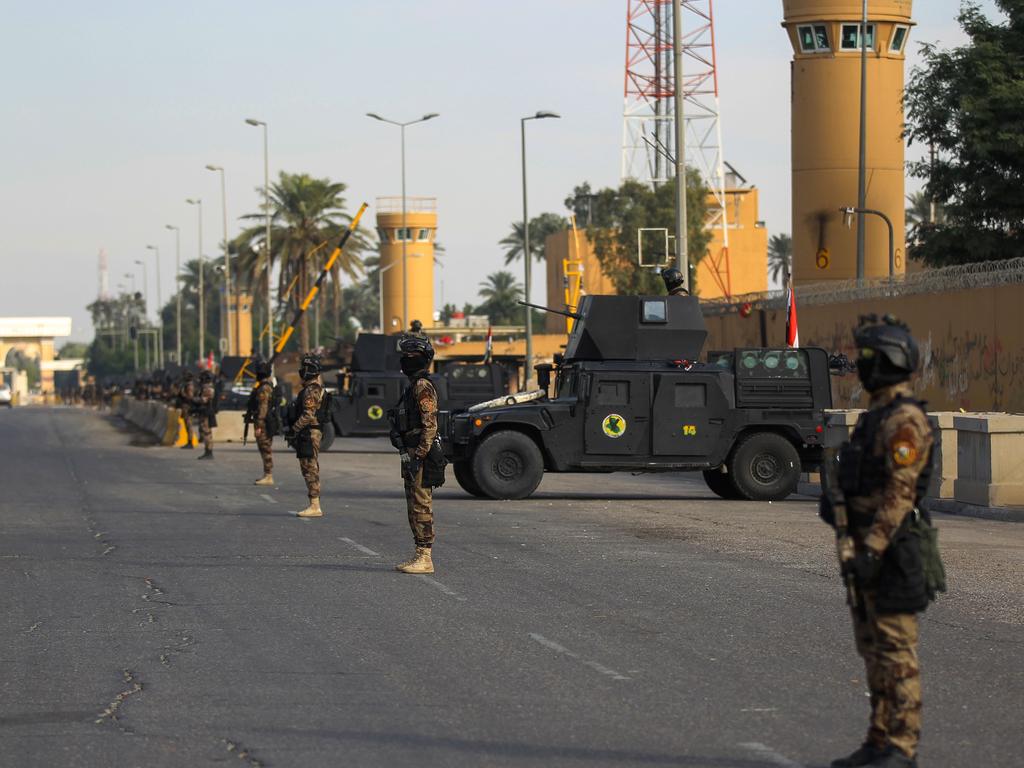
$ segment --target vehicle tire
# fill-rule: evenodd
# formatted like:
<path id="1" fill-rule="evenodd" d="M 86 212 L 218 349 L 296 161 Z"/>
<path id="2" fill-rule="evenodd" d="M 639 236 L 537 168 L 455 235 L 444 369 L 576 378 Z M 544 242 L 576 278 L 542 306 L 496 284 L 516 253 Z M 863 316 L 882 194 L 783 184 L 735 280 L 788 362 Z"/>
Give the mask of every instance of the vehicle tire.
<path id="1" fill-rule="evenodd" d="M 729 474 L 740 498 L 755 501 L 776 501 L 784 499 L 796 490 L 801 470 L 801 463 L 796 448 L 785 438 L 775 433 L 761 432 L 748 435 L 737 444 L 728 460 Z"/>
<path id="2" fill-rule="evenodd" d="M 330 448 L 335 440 L 336 435 L 333 423 L 328 423 L 323 427 L 319 451 L 322 452 L 327 452 Z"/>
<path id="3" fill-rule="evenodd" d="M 511 430 L 503 430 L 487 436 L 475 451 L 471 461 L 473 475 L 477 485 L 486 497 L 505 500 L 526 498 L 532 494 L 542 480 L 544 469 L 543 458 L 537 445 L 532 439 L 523 433 Z"/>
<path id="4" fill-rule="evenodd" d="M 455 477 L 461 488 L 471 495 L 480 498 L 486 497 L 483 491 L 477 483 L 473 474 L 472 466 L 470 461 L 453 462 L 453 468 Z"/>
<path id="5" fill-rule="evenodd" d="M 716 495 L 723 499 L 734 500 L 742 498 L 734 483 L 731 473 L 724 472 L 719 469 L 702 471 L 703 477 L 709 489 Z"/>

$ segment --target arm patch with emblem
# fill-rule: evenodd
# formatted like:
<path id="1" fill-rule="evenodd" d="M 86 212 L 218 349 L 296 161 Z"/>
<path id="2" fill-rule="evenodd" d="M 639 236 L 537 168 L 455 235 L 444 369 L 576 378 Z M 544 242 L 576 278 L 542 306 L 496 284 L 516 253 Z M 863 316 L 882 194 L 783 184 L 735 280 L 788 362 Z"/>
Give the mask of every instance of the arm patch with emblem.
<path id="1" fill-rule="evenodd" d="M 917 461 L 919 454 L 917 445 L 920 439 L 915 429 L 909 425 L 903 425 L 890 440 L 889 448 L 894 464 L 901 467 L 908 467 Z"/>

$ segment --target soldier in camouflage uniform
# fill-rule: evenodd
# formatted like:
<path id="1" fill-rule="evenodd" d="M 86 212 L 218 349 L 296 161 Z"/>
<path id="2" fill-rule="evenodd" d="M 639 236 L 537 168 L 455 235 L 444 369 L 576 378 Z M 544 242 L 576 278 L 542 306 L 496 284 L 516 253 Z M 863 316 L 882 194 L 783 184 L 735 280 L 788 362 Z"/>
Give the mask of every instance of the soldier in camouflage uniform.
<path id="1" fill-rule="evenodd" d="M 296 403 L 300 409 L 298 417 L 291 425 L 291 431 L 302 474 L 307 486 L 309 506 L 296 514 L 303 518 L 323 517 L 323 513 L 320 504 L 320 479 L 318 458 L 323 426 L 325 398 L 324 386 L 320 375 L 322 371 L 321 356 L 313 354 L 307 354 L 302 357 L 299 374 L 303 380 L 303 387 L 297 396 Z"/>
<path id="2" fill-rule="evenodd" d="M 198 422 L 199 436 L 204 445 L 204 452 L 198 459 L 213 459 L 213 451 L 212 428 L 215 424 L 214 408 L 215 390 L 212 372 L 205 370 L 200 375 L 198 396 L 193 399 L 193 407 L 198 416 Z"/>
<path id="3" fill-rule="evenodd" d="M 433 347 L 425 337 L 407 335 L 399 344 L 402 371 L 409 377 L 410 383 L 393 415 L 392 428 L 392 442 L 400 451 L 408 517 L 415 544 L 415 553 L 412 558 L 396 566 L 397 571 L 414 574 L 434 573 L 432 554 L 434 533 L 431 486 L 424 483 L 424 464 L 437 435 L 438 396 L 429 378 L 429 367 L 434 355 Z"/>
<path id="4" fill-rule="evenodd" d="M 255 412 L 252 417 L 255 439 L 261 456 L 263 467 L 263 476 L 254 483 L 259 486 L 270 486 L 274 485 L 272 473 L 273 466 L 272 445 L 273 432 L 268 426 L 268 418 L 271 414 L 271 409 L 276 408 L 277 404 L 273 402 L 273 383 L 271 379 L 272 370 L 270 363 L 262 361 L 255 365 L 255 370 L 258 380 L 254 394 L 256 401 Z"/>
<path id="5" fill-rule="evenodd" d="M 662 271 L 661 275 L 666 287 L 667 294 L 673 296 L 689 296 L 690 294 L 686 287 L 683 275 L 680 270 L 673 268 L 669 268 Z"/>
<path id="6" fill-rule="evenodd" d="M 181 449 L 193 449 L 193 439 L 191 419 L 192 415 L 192 402 L 197 395 L 196 383 L 192 372 L 185 369 L 178 390 L 178 404 L 185 429 L 186 441 Z"/>
<path id="7" fill-rule="evenodd" d="M 870 724 L 864 744 L 850 756 L 832 762 L 833 768 L 860 766 L 907 768 L 915 766 L 921 726 L 921 689 L 918 659 L 918 616 L 929 602 L 918 538 L 906 529 L 915 515 L 928 515 L 919 506 L 927 487 L 934 438 L 922 402 L 912 399 L 909 381 L 919 364 L 919 350 L 907 327 L 888 315 L 882 320 L 868 315 L 854 334 L 859 351 L 857 372 L 870 397 L 869 410 L 860 417 L 850 441 L 840 453 L 839 480 L 845 498 L 856 556 L 846 570 L 855 576 L 859 605 L 851 610 L 857 651 L 864 660 L 871 707 Z M 834 526 L 830 503 L 823 500 L 822 516 Z"/>

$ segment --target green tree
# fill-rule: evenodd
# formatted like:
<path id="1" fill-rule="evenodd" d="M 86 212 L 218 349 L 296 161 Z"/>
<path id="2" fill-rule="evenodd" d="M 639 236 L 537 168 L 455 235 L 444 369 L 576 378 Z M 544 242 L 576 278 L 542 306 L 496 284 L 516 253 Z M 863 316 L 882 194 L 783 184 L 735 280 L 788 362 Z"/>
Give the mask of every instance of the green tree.
<path id="1" fill-rule="evenodd" d="M 83 358 L 88 350 L 88 344 L 77 342 L 67 342 L 60 347 L 58 354 L 58 358 L 63 360 Z"/>
<path id="2" fill-rule="evenodd" d="M 182 300 L 181 331 L 182 347 L 182 364 L 191 364 L 199 359 L 199 261 L 194 259 L 184 264 L 177 280 Z M 205 324 L 203 351 L 208 354 L 212 350 L 218 356 L 224 284 L 223 272 L 218 269 L 219 264 L 204 258 L 203 265 L 203 285 Z M 176 350 L 177 296 L 175 292 L 160 310 L 160 315 L 163 326 L 163 340 L 165 352 Z"/>
<path id="3" fill-rule="evenodd" d="M 932 202 L 922 190 L 907 195 L 908 205 L 905 212 L 908 229 L 918 226 L 930 224 L 932 215 Z M 942 224 L 945 217 L 943 207 L 935 203 L 935 224 Z"/>
<path id="4" fill-rule="evenodd" d="M 521 300 L 523 295 L 523 288 L 516 280 L 512 273 L 505 271 L 499 271 L 489 275 L 486 281 L 481 283 L 478 294 L 485 302 L 475 309 L 475 314 L 487 314 L 494 325 L 509 325 L 515 323 L 520 315 L 523 308 L 516 303 Z"/>
<path id="5" fill-rule="evenodd" d="M 790 274 L 792 251 L 792 242 L 790 234 L 778 234 L 770 237 L 768 247 L 768 265 L 770 277 L 772 281 L 784 280 Z"/>
<path id="6" fill-rule="evenodd" d="M 932 45 L 922 45 L 923 66 L 914 68 L 905 94 L 908 140 L 931 146 L 936 156 L 910 165 L 912 175 L 925 180 L 924 197 L 943 202 L 946 219 L 940 223 L 918 222 L 913 229 L 910 256 L 933 266 L 1010 258 L 1024 252 L 1024 186 L 1021 182 L 1024 163 L 1024 4 L 1021 0 L 995 0 L 1007 17 L 1003 24 L 990 21 L 975 4 L 964 4 L 958 18 L 969 40 L 964 46 L 942 51 Z"/>
<path id="7" fill-rule="evenodd" d="M 637 233 L 640 228 L 667 228 L 671 234 L 675 229 L 675 183 L 662 184 L 655 188 L 634 180 L 626 180 L 617 188 L 607 188 L 591 194 L 588 182 L 578 186 L 566 200 L 566 206 L 577 215 L 578 220 L 589 220 L 592 224 L 585 230 L 603 270 L 621 294 L 651 294 L 664 293 L 664 286 L 656 270 L 638 267 Z M 686 194 L 688 218 L 688 246 L 691 288 L 696 286 L 696 267 L 706 254 L 711 235 L 705 226 L 707 211 L 707 189 L 696 170 L 690 170 L 687 175 Z M 585 211 L 587 218 L 579 217 Z"/>
<path id="8" fill-rule="evenodd" d="M 569 225 L 568 220 L 564 217 L 554 213 L 543 213 L 530 220 L 530 249 L 536 261 L 543 261 L 546 256 L 545 249 L 547 236 L 566 229 Z M 505 258 L 506 266 L 517 260 L 521 260 L 523 255 L 524 235 L 523 223 L 518 221 L 511 224 L 511 232 L 498 243 L 506 249 Z"/>

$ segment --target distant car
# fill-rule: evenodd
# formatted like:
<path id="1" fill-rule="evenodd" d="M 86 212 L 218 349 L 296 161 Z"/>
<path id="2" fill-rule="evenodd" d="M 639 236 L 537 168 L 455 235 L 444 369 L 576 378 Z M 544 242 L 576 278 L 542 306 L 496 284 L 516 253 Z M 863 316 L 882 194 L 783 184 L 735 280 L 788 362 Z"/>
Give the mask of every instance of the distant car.
<path id="1" fill-rule="evenodd" d="M 8 408 L 12 408 L 12 392 L 10 387 L 5 384 L 0 384 L 0 406 L 5 406 Z"/>

